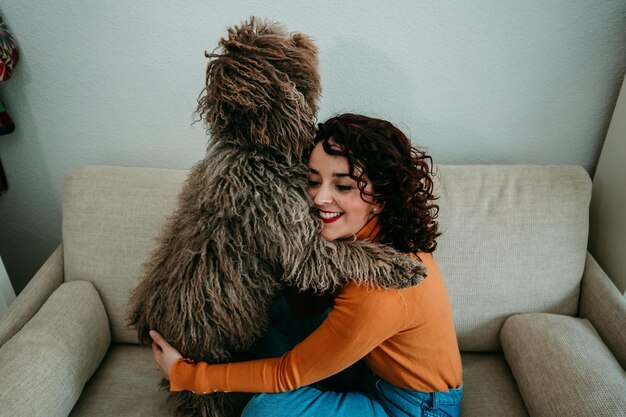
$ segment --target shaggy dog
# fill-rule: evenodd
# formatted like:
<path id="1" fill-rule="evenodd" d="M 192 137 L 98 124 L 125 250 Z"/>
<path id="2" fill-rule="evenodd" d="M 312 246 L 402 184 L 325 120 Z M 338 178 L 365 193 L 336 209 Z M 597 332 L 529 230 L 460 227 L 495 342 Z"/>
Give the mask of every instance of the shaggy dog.
<path id="1" fill-rule="evenodd" d="M 327 241 L 320 237 L 320 223 L 313 213 L 306 192 L 306 165 L 302 162 L 311 147 L 320 88 L 316 48 L 306 35 L 286 33 L 281 26 L 253 19 L 229 29 L 227 38 L 219 42 L 220 54 L 206 54 L 210 59 L 206 74 L 206 86 L 198 100 L 198 114 L 207 124 L 211 138 L 205 158 L 192 168 L 179 196 L 178 208 L 164 226 L 143 277 L 129 301 L 128 325 L 137 330 L 140 341 L 150 344 L 149 329 L 156 329 L 187 358 L 212 363 L 232 362 L 238 352 L 246 351 L 264 331 L 272 301 L 284 284 L 300 290 L 330 292 L 353 280 L 365 284 L 399 288 L 416 284 L 424 278 L 425 270 L 418 262 L 386 246 L 363 242 Z M 178 416 L 225 416 L 228 408 L 225 393 L 201 395 L 181 392 L 169 394 L 173 413 Z"/>

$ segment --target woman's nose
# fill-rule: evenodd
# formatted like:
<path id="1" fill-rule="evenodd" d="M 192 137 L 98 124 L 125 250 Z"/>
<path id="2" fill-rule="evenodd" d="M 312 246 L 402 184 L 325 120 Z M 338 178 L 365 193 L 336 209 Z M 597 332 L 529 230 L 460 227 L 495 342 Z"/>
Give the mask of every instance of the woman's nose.
<path id="1" fill-rule="evenodd" d="M 328 186 L 321 185 L 316 191 L 313 200 L 316 205 L 320 206 L 331 203 L 332 201 L 332 195 L 331 191 Z"/>

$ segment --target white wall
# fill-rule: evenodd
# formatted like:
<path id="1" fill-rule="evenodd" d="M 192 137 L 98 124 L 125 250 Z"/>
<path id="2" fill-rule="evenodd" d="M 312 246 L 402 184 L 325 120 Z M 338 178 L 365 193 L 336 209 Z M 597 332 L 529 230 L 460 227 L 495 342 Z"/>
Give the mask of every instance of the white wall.
<path id="1" fill-rule="evenodd" d="M 426 145 L 437 163 L 503 163 L 578 164 L 593 172 L 625 65 L 626 3 L 622 0 L 437 1 L 401 0 L 390 2 L 360 1 L 166 1 L 0 0 L 0 11 L 20 42 L 22 58 L 12 79 L 0 85 L 0 92 L 18 126 L 13 134 L 0 137 L 0 152 L 12 189 L 0 197 L 0 254 L 18 292 L 60 241 L 61 189 L 64 174 L 85 163 L 187 168 L 203 156 L 205 141 L 203 125 L 191 125 L 195 101 L 203 86 L 206 61 L 202 51 L 213 49 L 227 27 L 255 14 L 279 20 L 289 28 L 313 35 L 319 48 L 324 89 L 320 118 L 344 111 L 360 112 L 393 120 L 411 136 L 415 144 Z"/>
<path id="2" fill-rule="evenodd" d="M 626 124 L 626 80 L 622 86 L 621 90 L 593 180 L 593 194 L 590 209 L 590 224 L 589 247 L 590 252 L 622 293 L 626 294 Z"/>

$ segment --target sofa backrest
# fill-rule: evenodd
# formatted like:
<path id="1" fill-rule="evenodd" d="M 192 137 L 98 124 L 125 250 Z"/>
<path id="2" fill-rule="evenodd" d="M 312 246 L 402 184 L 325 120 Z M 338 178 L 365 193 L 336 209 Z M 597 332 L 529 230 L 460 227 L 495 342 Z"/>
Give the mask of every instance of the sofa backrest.
<path id="1" fill-rule="evenodd" d="M 176 208 L 177 196 L 188 171 L 175 170 L 103 166 L 89 166 L 78 169 L 66 176 L 64 184 L 63 221 L 64 265 L 65 281 L 84 280 L 92 282 L 102 298 L 111 328 L 112 342 L 137 343 L 136 334 L 128 330 L 125 319 L 127 303 L 131 292 L 136 286 L 142 274 L 142 267 L 155 245 L 154 239 L 167 218 Z"/>
<path id="2" fill-rule="evenodd" d="M 500 349 L 498 334 L 505 319 L 512 314 L 526 312 L 548 312 L 576 315 L 580 282 L 585 261 L 591 181 L 582 167 L 556 166 L 437 166 L 436 192 L 440 208 L 439 219 L 442 234 L 435 255 L 448 286 L 454 311 L 456 327 L 461 349 L 467 351 L 496 351 Z M 126 304 L 141 275 L 143 262 L 148 258 L 163 223 L 176 207 L 178 194 L 188 171 L 160 169 L 91 166 L 78 169 L 67 176 L 64 185 L 63 234 L 65 281 L 84 280 L 92 282 L 100 294 L 110 321 L 113 342 L 137 343 L 135 334 L 126 328 Z"/>
<path id="3" fill-rule="evenodd" d="M 439 222 L 442 234 L 435 255 L 449 290 L 460 347 L 464 351 L 500 351 L 500 344 L 498 336 L 504 320 L 513 313 L 548 312 L 576 316 L 578 305 L 580 284 L 585 263 L 588 231 L 588 210 L 591 193 L 591 181 L 585 169 L 575 166 L 538 166 L 534 165 L 490 166 L 468 166 L 439 166 L 435 192 L 439 195 Z"/>

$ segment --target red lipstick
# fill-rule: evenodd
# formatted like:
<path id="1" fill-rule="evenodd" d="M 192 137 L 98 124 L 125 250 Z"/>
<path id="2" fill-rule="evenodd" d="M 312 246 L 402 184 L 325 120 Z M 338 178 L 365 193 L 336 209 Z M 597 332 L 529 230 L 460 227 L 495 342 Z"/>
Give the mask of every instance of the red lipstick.
<path id="1" fill-rule="evenodd" d="M 344 213 L 340 213 L 338 216 L 328 219 L 324 218 L 320 215 L 318 213 L 318 216 L 320 219 L 324 224 L 328 224 L 332 223 L 336 221 L 343 216 Z M 328 213 L 337 214 L 337 212 L 326 211 L 324 210 L 319 209 L 319 212 L 322 213 Z"/>

